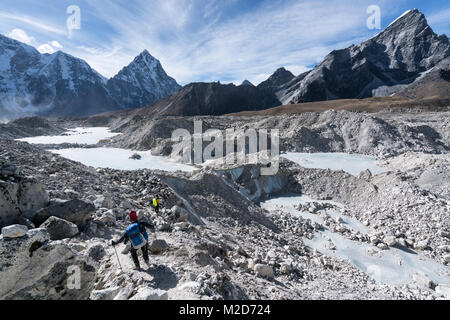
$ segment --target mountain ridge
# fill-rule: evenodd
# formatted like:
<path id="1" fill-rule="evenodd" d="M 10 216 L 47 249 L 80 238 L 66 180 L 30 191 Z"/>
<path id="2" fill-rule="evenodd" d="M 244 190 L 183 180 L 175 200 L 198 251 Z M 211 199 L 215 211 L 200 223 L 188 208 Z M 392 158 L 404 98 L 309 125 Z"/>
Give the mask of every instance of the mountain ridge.
<path id="1" fill-rule="evenodd" d="M 419 10 L 415 9 L 406 12 L 394 21 L 385 29 L 373 37 L 357 45 L 353 45 L 344 49 L 334 50 L 327 55 L 322 62 L 312 69 L 298 76 L 274 87 L 273 91 L 283 104 L 291 104 L 339 99 L 366 98 L 374 96 L 372 91 L 384 86 L 388 87 L 411 84 L 423 72 L 429 70 L 450 55 L 449 41 L 446 35 L 438 35 L 434 33 L 423 14 Z M 404 88 L 398 87 L 386 91 L 392 94 L 397 92 Z"/>
<path id="2" fill-rule="evenodd" d="M 154 58 L 145 50 L 128 65 L 121 70 L 127 70 L 127 76 L 133 76 L 135 83 L 130 83 L 120 78 L 120 72 L 114 77 L 107 79 L 90 67 L 87 62 L 62 51 L 58 51 L 52 54 L 40 54 L 36 48 L 0 34 L 0 110 L 2 118 L 13 119 L 25 116 L 32 116 L 36 115 L 49 117 L 70 116 L 87 116 L 103 112 L 146 106 L 172 93 L 181 88 L 174 79 L 167 75 L 158 60 Z M 135 65 L 144 57 L 150 57 L 154 64 L 154 69 Z M 127 93 L 117 89 L 126 88 Z"/>

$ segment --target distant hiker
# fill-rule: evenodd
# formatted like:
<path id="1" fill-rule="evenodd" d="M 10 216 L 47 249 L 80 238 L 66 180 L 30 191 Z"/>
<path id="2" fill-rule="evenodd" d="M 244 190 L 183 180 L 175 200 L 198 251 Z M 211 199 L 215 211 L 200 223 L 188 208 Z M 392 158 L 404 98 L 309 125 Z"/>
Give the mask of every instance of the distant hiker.
<path id="1" fill-rule="evenodd" d="M 159 213 L 160 201 L 159 196 L 157 196 L 152 200 L 153 204 L 154 208 L 155 208 L 155 212 L 158 213 Z"/>
<path id="2" fill-rule="evenodd" d="M 137 252 L 138 249 L 142 249 L 142 252 L 144 260 L 147 265 L 149 264 L 148 247 L 148 235 L 145 228 L 149 228 L 150 230 L 154 230 L 154 226 L 146 222 L 139 222 L 136 211 L 132 211 L 129 215 L 130 220 L 132 223 L 127 227 L 125 232 L 120 239 L 116 241 L 112 240 L 112 245 L 114 246 L 122 242 L 126 243 L 131 239 L 131 254 L 136 270 L 140 270 L 140 265 Z"/>

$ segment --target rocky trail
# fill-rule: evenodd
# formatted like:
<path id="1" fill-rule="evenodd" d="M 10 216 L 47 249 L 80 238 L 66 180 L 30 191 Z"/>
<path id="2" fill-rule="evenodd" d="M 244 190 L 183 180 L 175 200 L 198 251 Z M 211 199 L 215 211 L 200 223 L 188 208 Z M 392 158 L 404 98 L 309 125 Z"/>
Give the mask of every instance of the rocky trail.
<path id="1" fill-rule="evenodd" d="M 217 166 L 214 162 L 187 172 L 141 169 L 132 171 L 89 167 L 45 150 L 49 145 L 35 145 L 14 140 L 3 134 L 0 140 L 0 199 L 2 235 L 0 239 L 0 299 L 85 299 L 100 300 L 231 299 L 448 299 L 450 288 L 450 259 L 448 171 L 448 113 L 412 114 L 394 118 L 383 114 L 371 115 L 332 111 L 327 113 L 254 119 L 256 127 L 280 127 L 283 151 L 359 152 L 377 156 L 383 171 L 375 175 L 369 170 L 354 175 L 345 171 L 305 167 L 284 158 L 280 158 L 280 169 L 276 175 L 269 177 L 260 175 L 260 167 L 256 164 Z M 140 256 L 142 270 L 134 272 L 132 261 L 123 244 L 116 246 L 119 262 L 110 240 L 119 238 L 128 223 L 128 212 L 136 209 L 140 219 L 155 224 L 156 233 L 150 235 L 150 266 L 145 265 Z M 156 121 L 146 127 L 152 134 L 149 141 L 139 123 L 125 123 L 115 125 L 123 133 L 95 146 L 147 147 L 156 145 L 163 154 L 169 149 L 168 132 Z M 210 127 L 242 124 L 246 118 L 203 118 Z M 162 196 L 162 209 L 157 215 L 151 207 L 151 200 L 157 194 Z M 392 281 L 392 274 L 407 270 L 399 281 Z M 185 118 L 187 127 L 195 118 Z M 403 260 L 402 264 L 395 264 L 399 255 Z M 305 132 L 312 134 L 306 141 Z"/>

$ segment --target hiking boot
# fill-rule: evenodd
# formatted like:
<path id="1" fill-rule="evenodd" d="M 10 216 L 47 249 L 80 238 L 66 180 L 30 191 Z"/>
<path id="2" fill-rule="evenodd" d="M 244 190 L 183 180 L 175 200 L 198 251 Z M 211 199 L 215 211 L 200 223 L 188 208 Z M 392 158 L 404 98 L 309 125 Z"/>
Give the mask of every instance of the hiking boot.
<path id="1" fill-rule="evenodd" d="M 141 269 L 140 266 L 136 266 L 136 264 L 133 268 L 133 270 L 138 271 L 142 270 Z"/>

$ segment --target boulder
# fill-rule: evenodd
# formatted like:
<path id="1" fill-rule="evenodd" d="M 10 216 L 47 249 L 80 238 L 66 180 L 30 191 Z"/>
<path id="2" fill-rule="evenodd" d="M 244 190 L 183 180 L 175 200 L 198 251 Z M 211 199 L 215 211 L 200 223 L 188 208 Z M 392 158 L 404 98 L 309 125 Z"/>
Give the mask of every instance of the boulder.
<path id="1" fill-rule="evenodd" d="M 450 254 L 445 254 L 443 257 L 443 258 L 445 262 L 446 263 L 450 263 Z"/>
<path id="2" fill-rule="evenodd" d="M 420 250 L 425 250 L 429 245 L 429 241 L 427 240 L 422 240 L 420 241 L 419 241 L 414 244 L 414 248 Z"/>
<path id="3" fill-rule="evenodd" d="M 138 292 L 134 296 L 129 299 L 132 300 L 167 300 L 168 296 L 167 291 L 162 290 L 158 289 L 146 288 L 142 288 L 138 290 Z"/>
<path id="4" fill-rule="evenodd" d="M 184 222 L 188 221 L 189 214 L 188 211 L 181 207 L 177 205 L 176 205 L 171 208 L 172 213 L 174 213 L 177 221 L 182 222 Z"/>
<path id="5" fill-rule="evenodd" d="M 385 236 L 383 240 L 389 247 L 393 247 L 397 245 L 397 241 L 395 237 L 396 236 Z"/>
<path id="6" fill-rule="evenodd" d="M 26 226 L 22 225 L 13 225 L 6 227 L 2 228 L 1 233 L 4 238 L 17 238 L 22 237 L 26 235 L 28 231 L 28 229 Z"/>
<path id="7" fill-rule="evenodd" d="M 45 221 L 40 227 L 45 229 L 49 232 L 51 240 L 60 240 L 73 237 L 79 233 L 79 229 L 75 224 L 66 220 L 56 217 L 52 216 Z"/>
<path id="8" fill-rule="evenodd" d="M 95 220 L 107 225 L 112 225 L 116 223 L 116 217 L 113 211 L 114 210 L 109 210 L 105 212 L 98 218 L 96 219 Z"/>
<path id="9" fill-rule="evenodd" d="M 149 251 L 154 254 L 158 254 L 168 249 L 169 249 L 169 247 L 165 240 L 161 239 L 155 239 L 157 240 L 153 240 L 151 244 L 149 246 Z"/>
<path id="10" fill-rule="evenodd" d="M 274 276 L 273 269 L 271 266 L 264 264 L 256 264 L 254 267 L 254 271 L 256 274 L 257 275 L 262 277 L 273 278 Z"/>
<path id="11" fill-rule="evenodd" d="M 47 193 L 41 184 L 31 177 L 21 178 L 16 181 L 4 181 L 0 180 L 0 227 L 16 223 L 17 219 L 21 214 L 29 211 L 33 212 L 40 209 L 48 204 L 49 198 Z"/>
<path id="12" fill-rule="evenodd" d="M 106 196 L 100 195 L 101 196 L 97 196 L 96 200 L 94 200 L 94 204 L 96 208 L 102 208 L 113 209 L 115 205 L 115 204 L 111 197 L 110 196 Z"/>
<path id="13" fill-rule="evenodd" d="M 372 179 L 372 174 L 370 170 L 368 169 L 365 170 L 360 172 L 358 176 L 359 179 L 362 179 L 366 181 L 370 181 L 371 177 Z"/>
<path id="14" fill-rule="evenodd" d="M 132 294 L 134 290 L 134 286 L 132 283 L 128 283 L 125 287 L 122 288 L 119 292 L 114 298 L 113 300 L 128 300 L 129 298 Z"/>
<path id="15" fill-rule="evenodd" d="M 283 263 L 282 265 L 281 263 L 280 269 L 280 273 L 285 274 L 289 274 L 292 270 L 292 268 L 290 264 Z"/>
<path id="16" fill-rule="evenodd" d="M 133 155 L 129 157 L 129 159 L 136 160 L 140 160 L 142 159 L 141 155 L 140 155 L 136 153 L 134 154 Z"/>
<path id="17" fill-rule="evenodd" d="M 95 206 L 91 203 L 86 202 L 78 199 L 75 199 L 55 204 L 37 211 L 33 222 L 40 226 L 45 220 L 52 216 L 54 216 L 69 221 L 79 226 L 83 223 L 90 219 L 95 211 Z"/>
<path id="18" fill-rule="evenodd" d="M 28 231 L 26 235 L 20 238 L 4 239 L 0 238 L 0 292 L 0 300 L 84 300 L 88 299 L 93 289 L 96 275 L 96 265 L 87 257 L 79 254 L 61 241 L 51 242 L 50 237 L 46 229 L 41 228 Z"/>

